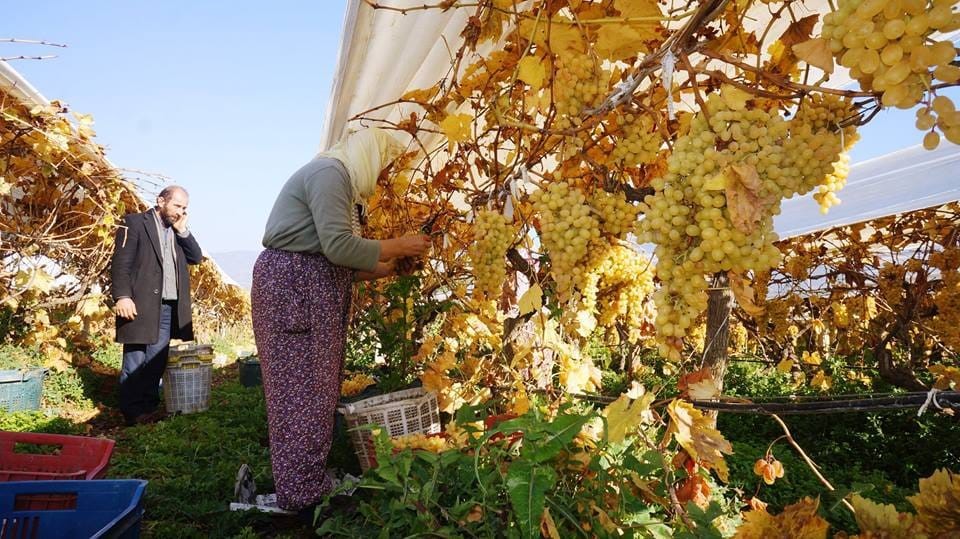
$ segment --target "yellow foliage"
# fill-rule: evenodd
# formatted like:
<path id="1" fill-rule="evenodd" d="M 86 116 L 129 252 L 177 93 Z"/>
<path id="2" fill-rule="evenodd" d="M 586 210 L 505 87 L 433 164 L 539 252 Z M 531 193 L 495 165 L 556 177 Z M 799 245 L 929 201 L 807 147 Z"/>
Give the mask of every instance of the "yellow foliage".
<path id="1" fill-rule="evenodd" d="M 960 476 L 945 469 L 939 469 L 930 477 L 919 480 L 919 494 L 907 498 L 916 510 L 918 522 L 924 526 L 926 532 L 934 536 L 944 533 L 954 533 L 960 530 Z"/>
<path id="2" fill-rule="evenodd" d="M 674 400 L 668 406 L 668 412 L 671 418 L 666 434 L 668 438 L 672 436 L 684 449 L 693 458 L 709 469 L 714 469 L 725 483 L 728 479 L 728 470 L 723 454 L 733 454 L 733 447 L 712 424 L 712 420 L 688 402 L 680 400 Z"/>
<path id="3" fill-rule="evenodd" d="M 783 512 L 775 516 L 767 512 L 765 508 L 752 510 L 745 513 L 743 522 L 736 530 L 735 539 L 825 539 L 830 525 L 816 513 L 819 503 L 818 499 L 805 498 L 799 502 L 785 507 Z"/>

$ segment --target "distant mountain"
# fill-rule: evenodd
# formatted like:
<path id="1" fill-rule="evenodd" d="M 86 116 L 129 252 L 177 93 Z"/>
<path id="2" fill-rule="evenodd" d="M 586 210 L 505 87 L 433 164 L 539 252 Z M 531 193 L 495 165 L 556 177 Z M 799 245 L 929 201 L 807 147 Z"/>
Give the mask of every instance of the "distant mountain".
<path id="1" fill-rule="evenodd" d="M 231 252 L 211 253 L 210 255 L 220 267 L 225 272 L 240 285 L 249 291 L 252 284 L 252 273 L 254 264 L 261 251 L 229 251 Z"/>

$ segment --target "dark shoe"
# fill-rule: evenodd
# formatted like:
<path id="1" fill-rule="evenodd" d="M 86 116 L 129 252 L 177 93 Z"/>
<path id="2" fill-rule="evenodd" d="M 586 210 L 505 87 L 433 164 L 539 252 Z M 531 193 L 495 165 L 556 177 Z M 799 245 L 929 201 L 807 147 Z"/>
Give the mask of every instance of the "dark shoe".
<path id="1" fill-rule="evenodd" d="M 316 512 L 319 505 L 311 505 L 298 511 L 297 516 L 298 520 L 309 526 L 313 526 L 315 522 L 316 518 Z"/>

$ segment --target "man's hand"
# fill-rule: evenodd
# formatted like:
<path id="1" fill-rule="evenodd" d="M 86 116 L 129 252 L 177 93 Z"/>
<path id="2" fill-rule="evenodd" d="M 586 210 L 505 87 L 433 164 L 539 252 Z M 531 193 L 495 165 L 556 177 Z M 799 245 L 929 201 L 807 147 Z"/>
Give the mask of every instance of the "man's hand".
<path id="1" fill-rule="evenodd" d="M 173 222 L 172 225 L 175 230 L 178 234 L 184 234 L 187 229 L 187 225 L 188 217 L 186 211 L 184 212 L 177 221 Z"/>
<path id="2" fill-rule="evenodd" d="M 132 320 L 136 318 L 137 314 L 136 306 L 132 299 L 128 298 L 122 298 L 116 302 L 115 313 L 119 316 L 126 319 Z"/>

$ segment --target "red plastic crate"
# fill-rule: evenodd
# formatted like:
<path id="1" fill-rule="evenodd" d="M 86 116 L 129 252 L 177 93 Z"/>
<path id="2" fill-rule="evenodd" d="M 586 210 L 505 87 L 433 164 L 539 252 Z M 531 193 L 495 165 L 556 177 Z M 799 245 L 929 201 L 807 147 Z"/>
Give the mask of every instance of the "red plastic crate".
<path id="1" fill-rule="evenodd" d="M 0 482 L 37 480 L 96 479 L 103 477 L 107 469 L 115 443 L 110 439 L 48 434 L 9 432 L 0 431 Z M 15 452 L 16 445 L 21 443 L 45 446 L 53 446 L 54 452 L 50 454 L 40 454 Z"/>

